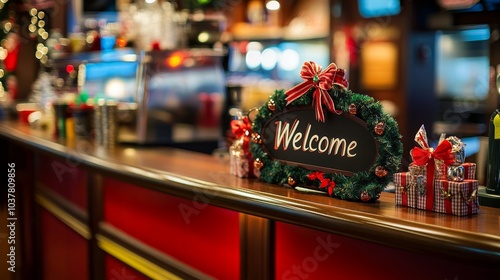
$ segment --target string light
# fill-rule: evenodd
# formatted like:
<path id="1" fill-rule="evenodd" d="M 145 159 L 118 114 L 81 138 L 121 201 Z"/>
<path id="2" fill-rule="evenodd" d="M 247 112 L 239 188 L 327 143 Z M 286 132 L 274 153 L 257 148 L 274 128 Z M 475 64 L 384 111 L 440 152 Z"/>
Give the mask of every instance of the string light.
<path id="1" fill-rule="evenodd" d="M 0 42 L 0 64 L 2 68 L 0 68 L 0 78 L 2 78 L 5 76 L 5 72 L 3 68 L 3 61 L 6 59 L 8 53 L 7 49 L 4 48 L 6 40 L 7 39 L 2 39 Z M 9 20 L 14 17 L 10 10 L 9 15 L 7 19 L 6 19 L 0 24 L 4 27 L 2 31 L 6 34 L 10 32 L 12 28 L 12 24 Z M 0 0 L 0 11 L 5 7 L 8 1 L 9 0 Z M 0 88 L 3 89 L 3 87 L 0 82 Z"/>
<path id="2" fill-rule="evenodd" d="M 48 48 L 45 44 L 49 36 L 49 34 L 44 28 L 46 24 L 45 17 L 45 11 L 39 11 L 35 8 L 31 8 L 29 12 L 31 17 L 30 22 L 28 29 L 29 33 L 32 38 L 37 38 L 39 42 L 35 52 L 35 56 L 42 64 L 46 64 L 48 61 Z M 5 0 L 0 0 L 1 1 Z"/>

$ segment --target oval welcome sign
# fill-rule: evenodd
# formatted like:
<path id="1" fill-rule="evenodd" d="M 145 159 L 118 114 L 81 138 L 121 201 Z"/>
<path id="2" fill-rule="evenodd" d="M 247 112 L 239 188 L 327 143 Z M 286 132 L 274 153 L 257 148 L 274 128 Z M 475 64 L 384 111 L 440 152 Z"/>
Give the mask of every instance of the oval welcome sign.
<path id="1" fill-rule="evenodd" d="M 392 179 L 393 174 L 398 170 L 401 163 L 403 149 L 397 123 L 392 117 L 384 112 L 380 103 L 369 96 L 352 92 L 347 88 L 348 84 L 344 71 L 332 63 L 324 71 L 313 62 L 305 62 L 300 73 L 303 82 L 286 91 L 277 89 L 270 97 L 267 103 L 257 110 L 257 115 L 248 117 L 252 121 L 250 151 L 253 159 L 253 171 L 255 176 L 266 182 L 297 188 L 298 187 L 322 191 L 332 197 L 356 201 L 376 201 L 380 194 Z"/>
<path id="2" fill-rule="evenodd" d="M 325 122 L 318 122 L 315 118 L 315 109 L 309 106 L 284 111 L 272 115 L 263 127 L 261 135 L 263 147 L 271 159 L 312 170 L 339 173 L 351 176 L 355 173 L 369 170 L 373 164 L 378 153 L 376 140 L 369 132 L 366 124 L 358 118 L 345 113 L 339 115 L 331 113 L 325 115 Z"/>

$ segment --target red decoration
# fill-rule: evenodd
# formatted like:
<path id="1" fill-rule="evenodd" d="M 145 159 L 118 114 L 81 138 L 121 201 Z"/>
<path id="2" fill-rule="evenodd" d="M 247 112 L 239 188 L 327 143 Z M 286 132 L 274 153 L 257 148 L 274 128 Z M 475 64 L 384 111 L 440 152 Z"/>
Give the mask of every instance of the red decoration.
<path id="1" fill-rule="evenodd" d="M 311 180 L 318 180 L 320 181 L 320 185 L 319 187 L 320 189 L 324 189 L 326 188 L 329 195 L 330 196 L 334 195 L 333 194 L 333 190 L 335 189 L 336 183 L 330 179 L 328 178 L 323 178 L 324 172 L 316 171 L 311 173 L 306 177 Z"/>
<path id="2" fill-rule="evenodd" d="M 433 187 L 435 168 L 435 160 L 442 160 L 446 166 L 454 162 L 454 156 L 452 153 L 452 144 L 447 140 L 441 141 L 435 149 L 429 147 L 425 129 L 426 128 L 422 125 L 415 137 L 415 141 L 422 147 L 415 147 L 410 152 L 414 164 L 420 166 L 426 165 L 427 170 L 426 175 L 427 178 L 426 183 L 426 210 L 433 210 L 434 187 Z"/>
<path id="3" fill-rule="evenodd" d="M 384 133 L 385 127 L 385 123 L 382 122 L 378 122 L 375 126 L 374 128 L 374 132 L 378 135 L 382 135 Z"/>
<path id="4" fill-rule="evenodd" d="M 264 165 L 262 161 L 258 158 L 256 160 L 255 158 L 254 164 L 254 168 L 258 170 L 260 170 L 263 166 Z"/>
<path id="5" fill-rule="evenodd" d="M 268 101 L 267 106 L 269 110 L 274 111 L 275 111 L 276 107 L 274 100 L 272 100 L 272 99 Z"/>
<path id="6" fill-rule="evenodd" d="M 232 132 L 236 140 L 237 139 L 243 138 L 243 143 L 242 147 L 244 150 L 246 155 L 250 158 L 251 156 L 249 149 L 249 139 L 248 137 L 250 133 L 251 129 L 251 123 L 247 117 L 243 117 L 243 118 L 235 120 L 232 120 L 230 124 Z"/>
<path id="7" fill-rule="evenodd" d="M 250 151 L 250 143 L 251 127 L 251 123 L 247 116 L 243 118 L 231 121 L 231 130 L 236 139 L 230 147 L 230 173 L 237 176 L 242 177 L 247 177 L 252 176 L 254 164 L 252 155 Z"/>
<path id="8" fill-rule="evenodd" d="M 367 193 L 369 192 L 363 191 L 361 194 L 360 199 L 365 202 L 369 201 L 371 198 L 369 194 Z"/>
<path id="9" fill-rule="evenodd" d="M 380 178 L 385 177 L 388 173 L 388 172 L 385 168 L 381 166 L 377 166 L 375 170 L 375 172 L 376 176 Z"/>
<path id="10" fill-rule="evenodd" d="M 357 113 L 357 108 L 355 104 L 353 103 L 351 103 L 348 108 L 349 113 L 352 115 L 356 115 Z"/>
<path id="11" fill-rule="evenodd" d="M 249 132 L 251 129 L 251 124 L 250 120 L 246 117 L 244 117 L 236 120 L 232 120 L 230 124 L 232 132 L 236 139 L 242 137 L 246 135 L 248 136 Z"/>
<path id="12" fill-rule="evenodd" d="M 322 179 L 323 181 L 323 176 L 324 172 L 316 171 L 317 172 L 313 172 L 308 175 L 308 178 L 311 180 L 315 180 L 317 179 L 321 181 Z"/>
<path id="13" fill-rule="evenodd" d="M 316 110 L 316 119 L 321 122 L 325 122 L 322 104 L 325 104 L 330 111 L 337 114 L 341 114 L 341 110 L 336 110 L 333 100 L 328 91 L 336 84 L 346 89 L 348 85 L 347 79 L 345 77 L 345 71 L 341 69 L 338 69 L 336 65 L 332 63 L 321 73 L 322 67 L 313 62 L 307 60 L 302 67 L 300 75 L 305 81 L 295 86 L 286 92 L 287 105 L 304 95 L 313 87 L 315 88 L 313 95 L 313 104 Z"/>

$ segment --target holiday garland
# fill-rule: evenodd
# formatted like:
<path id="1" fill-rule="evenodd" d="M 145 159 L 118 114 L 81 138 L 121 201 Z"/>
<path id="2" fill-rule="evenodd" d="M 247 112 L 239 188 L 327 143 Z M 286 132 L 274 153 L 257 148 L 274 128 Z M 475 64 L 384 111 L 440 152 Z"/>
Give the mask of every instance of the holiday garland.
<path id="1" fill-rule="evenodd" d="M 367 128 L 378 144 L 378 154 L 374 163 L 369 170 L 355 173 L 351 177 L 341 174 L 320 172 L 286 164 L 270 158 L 262 148 L 262 140 L 260 136 L 267 120 L 276 112 L 280 112 L 290 107 L 311 105 L 314 101 L 318 102 L 318 97 L 314 96 L 317 86 L 309 89 L 302 95 L 287 104 L 287 95 L 284 90 L 276 90 L 265 105 L 260 108 L 252 124 L 252 142 L 250 148 L 254 160 L 254 168 L 259 171 L 259 179 L 270 183 L 294 187 L 301 187 L 323 191 L 332 197 L 355 201 L 374 201 L 378 199 L 380 194 L 391 180 L 392 176 L 398 169 L 401 161 L 403 149 L 397 123 L 392 117 L 384 112 L 380 103 L 369 96 L 356 93 L 335 84 L 327 91 L 335 106 L 335 112 L 343 111 L 359 118 L 367 124 Z"/>

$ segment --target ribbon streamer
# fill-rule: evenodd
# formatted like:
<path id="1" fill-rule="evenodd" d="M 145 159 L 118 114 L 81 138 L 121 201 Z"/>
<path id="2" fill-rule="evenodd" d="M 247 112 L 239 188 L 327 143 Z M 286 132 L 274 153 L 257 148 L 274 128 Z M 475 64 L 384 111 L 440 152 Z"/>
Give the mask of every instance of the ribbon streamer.
<path id="1" fill-rule="evenodd" d="M 301 77 L 304 81 L 290 89 L 285 93 L 286 95 L 287 105 L 304 95 L 313 87 L 315 88 L 313 95 L 313 104 L 315 108 L 316 116 L 316 120 L 323 122 L 325 121 L 322 105 L 325 104 L 328 110 L 337 114 L 341 114 L 341 110 L 336 110 L 333 100 L 327 91 L 331 90 L 334 84 L 341 86 L 343 88 L 347 88 L 348 84 L 347 80 L 345 77 L 345 72 L 343 69 L 339 69 L 333 62 L 321 73 L 322 67 L 311 61 L 306 61 L 302 67 L 300 74 Z"/>

